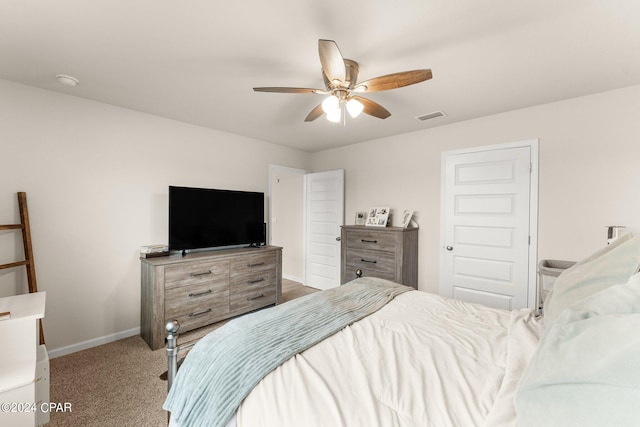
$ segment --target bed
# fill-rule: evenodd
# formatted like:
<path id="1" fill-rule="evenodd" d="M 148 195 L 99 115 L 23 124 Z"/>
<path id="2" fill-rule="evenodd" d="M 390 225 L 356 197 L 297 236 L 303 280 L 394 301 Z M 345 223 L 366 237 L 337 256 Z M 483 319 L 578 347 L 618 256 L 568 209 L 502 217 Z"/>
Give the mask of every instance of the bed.
<path id="1" fill-rule="evenodd" d="M 380 279 L 362 278 L 334 290 L 324 291 L 238 318 L 204 338 L 189 352 L 172 385 L 163 408 L 171 412 L 171 426 L 182 427 L 197 425 L 252 427 L 257 426 L 493 426 L 640 425 L 640 312 L 640 238 L 626 235 L 560 274 L 546 302 L 544 318 L 529 310 L 506 311 L 444 298 Z"/>

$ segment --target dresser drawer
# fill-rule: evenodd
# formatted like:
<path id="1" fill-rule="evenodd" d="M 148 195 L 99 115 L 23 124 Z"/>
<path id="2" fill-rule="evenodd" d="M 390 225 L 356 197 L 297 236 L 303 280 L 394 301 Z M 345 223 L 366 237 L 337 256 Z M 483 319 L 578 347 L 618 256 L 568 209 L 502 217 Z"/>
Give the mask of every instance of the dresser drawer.
<path id="1" fill-rule="evenodd" d="M 167 266 L 165 269 L 165 289 L 171 288 L 218 281 L 227 280 L 229 275 L 229 260 L 223 260 L 221 261 L 190 262 Z"/>
<path id="2" fill-rule="evenodd" d="M 274 269 L 269 270 L 247 271 L 241 274 L 233 274 L 230 283 L 230 288 L 231 294 L 249 291 L 252 289 L 268 286 L 276 287 L 276 273 Z"/>
<path id="3" fill-rule="evenodd" d="M 231 261 L 231 280 L 233 281 L 235 276 L 242 275 L 253 272 L 257 272 L 269 270 L 275 268 L 277 259 L 276 257 L 276 253 L 272 252 L 257 252 L 257 253 L 236 258 Z M 260 251 L 260 249 L 256 249 L 256 251 Z"/>
<path id="4" fill-rule="evenodd" d="M 194 316 L 194 314 L 210 308 L 213 311 L 227 313 L 229 305 L 229 285 L 225 282 L 210 282 L 197 285 L 183 286 L 167 290 L 165 294 L 164 311 L 165 317 L 170 319 L 175 316 L 188 315 Z"/>
<path id="5" fill-rule="evenodd" d="M 275 277 L 273 277 L 273 281 L 268 283 L 268 281 L 247 285 L 232 287 L 233 290 L 231 294 L 229 307 L 231 312 L 240 311 L 244 312 L 256 309 L 276 303 L 277 289 L 275 281 Z"/>
<path id="6" fill-rule="evenodd" d="M 346 240 L 345 244 L 347 248 L 375 250 L 389 252 L 395 252 L 398 245 L 396 234 L 373 230 L 345 230 L 345 234 Z"/>
<path id="7" fill-rule="evenodd" d="M 228 305 L 225 314 L 220 314 L 220 312 L 216 312 L 213 308 L 204 308 L 198 311 L 194 310 L 183 314 L 166 318 L 164 323 L 174 319 L 178 321 L 180 325 L 180 332 L 182 333 L 206 326 L 228 318 L 229 317 L 228 310 Z"/>
<path id="8" fill-rule="evenodd" d="M 374 277 L 388 280 L 398 282 L 398 279 L 395 274 L 396 273 L 377 271 L 370 268 L 363 268 L 348 266 L 347 265 L 345 270 L 343 273 L 344 281 L 345 283 L 354 280 L 358 277 L 355 270 L 361 270 L 362 274 L 360 277 Z"/>
<path id="9" fill-rule="evenodd" d="M 212 282 L 172 288 L 166 291 L 165 296 L 165 319 L 168 320 L 175 318 L 186 318 L 190 320 L 195 320 L 199 318 L 208 318 L 212 316 L 225 315 L 229 310 L 229 287 L 226 281 Z"/>
<path id="10" fill-rule="evenodd" d="M 354 249 L 347 249 L 346 258 L 346 266 L 351 267 L 377 271 L 390 274 L 395 276 L 396 264 L 395 253 Z"/>

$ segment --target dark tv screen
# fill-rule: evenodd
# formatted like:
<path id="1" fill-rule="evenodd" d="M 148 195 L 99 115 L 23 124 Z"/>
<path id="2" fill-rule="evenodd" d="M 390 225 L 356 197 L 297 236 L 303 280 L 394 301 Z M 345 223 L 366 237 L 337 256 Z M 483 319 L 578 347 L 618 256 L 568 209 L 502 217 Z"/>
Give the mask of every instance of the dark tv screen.
<path id="1" fill-rule="evenodd" d="M 264 193 L 213 189 L 169 186 L 169 246 L 171 250 L 185 250 L 228 246 L 259 245 L 264 242 Z"/>

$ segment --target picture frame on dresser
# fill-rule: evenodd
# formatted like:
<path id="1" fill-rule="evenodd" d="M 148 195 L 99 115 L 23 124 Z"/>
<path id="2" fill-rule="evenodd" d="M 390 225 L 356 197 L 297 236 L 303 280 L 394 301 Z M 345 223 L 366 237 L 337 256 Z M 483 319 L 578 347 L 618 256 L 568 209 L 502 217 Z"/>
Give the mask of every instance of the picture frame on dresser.
<path id="1" fill-rule="evenodd" d="M 356 212 L 355 217 L 355 225 L 364 225 L 366 224 L 367 216 L 367 212 Z"/>
<path id="2" fill-rule="evenodd" d="M 390 207 L 375 207 L 369 209 L 367 220 L 365 225 L 373 227 L 386 227 L 387 225 L 390 213 Z"/>
<path id="3" fill-rule="evenodd" d="M 409 225 L 413 216 L 414 211 L 412 210 L 405 210 L 402 217 L 402 221 L 400 225 L 403 228 L 407 228 Z"/>

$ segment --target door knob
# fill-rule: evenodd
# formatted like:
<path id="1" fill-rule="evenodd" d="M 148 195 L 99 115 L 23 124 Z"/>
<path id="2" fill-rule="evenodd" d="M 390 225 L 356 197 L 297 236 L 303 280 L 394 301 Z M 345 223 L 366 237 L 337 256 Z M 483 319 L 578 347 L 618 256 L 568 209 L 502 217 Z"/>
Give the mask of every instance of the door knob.
<path id="1" fill-rule="evenodd" d="M 341 237 L 336 237 L 336 241 L 341 241 Z"/>
<path id="2" fill-rule="evenodd" d="M 453 250 L 453 247 L 451 246 L 446 246 L 446 250 L 451 251 Z"/>

